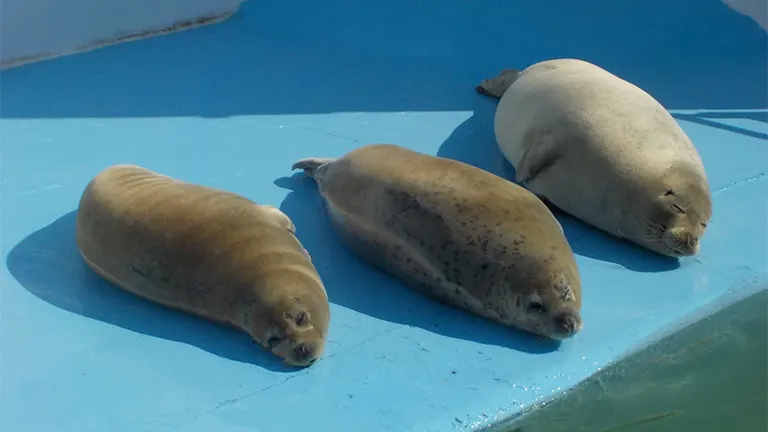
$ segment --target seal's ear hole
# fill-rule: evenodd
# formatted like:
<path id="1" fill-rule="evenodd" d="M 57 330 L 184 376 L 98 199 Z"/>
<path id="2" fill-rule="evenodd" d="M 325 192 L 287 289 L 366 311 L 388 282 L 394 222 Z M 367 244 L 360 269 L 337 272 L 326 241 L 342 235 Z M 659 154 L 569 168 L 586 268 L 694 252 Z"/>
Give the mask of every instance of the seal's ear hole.
<path id="1" fill-rule="evenodd" d="M 528 304 L 528 311 L 530 312 L 539 313 L 543 313 L 547 310 L 544 304 L 538 301 L 533 301 Z"/>
<path id="2" fill-rule="evenodd" d="M 300 311 L 295 315 L 294 320 L 297 326 L 302 326 L 306 325 L 309 319 L 308 313 L 304 311 Z"/>
<path id="3" fill-rule="evenodd" d="M 674 191 L 673 190 L 669 190 L 663 195 L 665 196 L 669 196 L 674 195 Z"/>

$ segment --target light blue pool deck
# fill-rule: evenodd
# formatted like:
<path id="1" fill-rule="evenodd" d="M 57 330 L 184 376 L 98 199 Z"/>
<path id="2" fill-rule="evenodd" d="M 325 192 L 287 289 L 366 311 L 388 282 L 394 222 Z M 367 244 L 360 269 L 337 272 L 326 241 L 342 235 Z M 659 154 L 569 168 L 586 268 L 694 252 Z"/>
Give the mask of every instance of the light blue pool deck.
<path id="1" fill-rule="evenodd" d="M 768 288 L 768 177 L 768 37 L 756 24 L 716 0 L 530 1 L 395 0 L 376 2 L 259 0 L 245 3 L 236 15 L 221 24 L 25 66 L 0 73 L 1 238 L 4 258 L 0 281 L 0 432 L 111 431 L 257 432 L 314 431 L 415 432 L 479 430 L 549 400 L 704 310 L 715 311 L 732 299 Z M 347 251 L 331 228 L 315 187 L 304 175 L 289 171 L 294 160 L 310 156 L 335 157 L 367 143 L 386 142 L 460 160 L 512 179 L 512 170 L 495 146 L 492 124 L 495 102 L 474 92 L 475 85 L 505 67 L 521 67 L 552 57 L 577 57 L 592 61 L 646 89 L 673 113 L 699 150 L 709 175 L 715 212 L 698 257 L 678 261 L 660 258 L 559 214 L 583 278 L 583 333 L 556 347 L 419 296 Z M 114 163 L 135 163 L 185 180 L 234 191 L 261 203 L 279 206 L 294 222 L 326 285 L 333 306 L 326 357 L 307 370 L 290 370 L 238 332 L 140 300 L 100 280 L 83 266 L 74 244 L 74 213 L 81 192 L 93 174 Z"/>

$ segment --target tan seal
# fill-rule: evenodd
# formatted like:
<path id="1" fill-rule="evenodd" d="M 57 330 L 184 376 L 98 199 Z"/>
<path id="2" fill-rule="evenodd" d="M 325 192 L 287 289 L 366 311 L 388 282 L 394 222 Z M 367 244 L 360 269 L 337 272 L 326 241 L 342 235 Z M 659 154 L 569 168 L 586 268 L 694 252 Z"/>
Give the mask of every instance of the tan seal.
<path id="1" fill-rule="evenodd" d="M 367 261 L 393 275 L 415 290 L 442 302 L 503 324 L 554 339 L 566 339 L 581 329 L 581 282 L 574 256 L 559 224 L 547 207 L 535 196 L 520 186 L 480 169 L 458 161 L 426 155 L 394 145 L 367 145 L 338 158 L 307 158 L 294 163 L 293 169 L 302 169 L 315 180 L 334 225 L 348 246 Z"/>
<path id="2" fill-rule="evenodd" d="M 645 91 L 595 65 L 577 59 L 557 59 L 537 63 L 520 72 L 510 69 L 502 71 L 497 77 L 485 81 L 476 89 L 481 93 L 500 99 L 495 116 L 495 134 L 500 149 L 516 170 L 517 180 L 538 196 L 566 212 L 606 232 L 631 241 L 660 254 L 677 257 L 695 255 L 712 213 L 712 203 L 707 177 L 696 148 L 667 110 Z"/>
<path id="3" fill-rule="evenodd" d="M 93 178 L 82 194 L 76 218 L 76 241 L 81 254 L 88 266 L 101 276 L 124 290 L 160 304 L 241 329 L 291 366 L 308 366 L 322 355 L 330 318 L 328 299 L 322 282 L 306 251 L 295 236 L 292 221 L 276 207 L 259 205 L 239 195 L 185 182 L 133 165 L 116 165 L 106 169 Z"/>

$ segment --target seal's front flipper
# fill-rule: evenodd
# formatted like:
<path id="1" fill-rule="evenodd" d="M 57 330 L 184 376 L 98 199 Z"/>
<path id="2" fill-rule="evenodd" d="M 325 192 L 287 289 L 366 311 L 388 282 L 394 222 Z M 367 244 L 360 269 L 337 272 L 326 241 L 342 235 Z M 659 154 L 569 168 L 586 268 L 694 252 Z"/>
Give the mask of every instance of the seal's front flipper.
<path id="1" fill-rule="evenodd" d="M 283 211 L 276 207 L 271 205 L 262 205 L 262 207 L 266 212 L 268 218 L 277 225 L 282 227 L 294 233 L 296 229 L 294 224 L 290 218 Z"/>
<path id="2" fill-rule="evenodd" d="M 314 157 L 312 158 L 306 158 L 298 161 L 293 164 L 292 170 L 301 169 L 309 176 L 315 178 L 320 168 L 338 159 L 336 158 L 318 158 Z"/>
<path id="3" fill-rule="evenodd" d="M 529 132 L 525 138 L 524 146 L 525 150 L 520 160 L 515 167 L 516 173 L 516 183 L 525 184 L 530 188 L 530 183 L 547 170 L 551 168 L 557 163 L 560 158 L 560 154 L 558 151 L 558 144 L 560 140 L 560 135 L 549 129 L 537 129 Z"/>
<path id="4" fill-rule="evenodd" d="M 520 71 L 516 69 L 504 69 L 496 77 L 484 80 L 476 87 L 476 91 L 481 94 L 498 99 L 500 99 L 509 87 L 516 81 L 520 74 Z"/>

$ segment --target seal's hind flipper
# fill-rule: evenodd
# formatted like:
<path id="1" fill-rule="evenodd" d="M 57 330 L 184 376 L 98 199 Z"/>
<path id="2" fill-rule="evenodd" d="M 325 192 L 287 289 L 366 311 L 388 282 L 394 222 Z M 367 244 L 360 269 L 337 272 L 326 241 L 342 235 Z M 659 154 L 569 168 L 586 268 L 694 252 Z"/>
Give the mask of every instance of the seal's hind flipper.
<path id="1" fill-rule="evenodd" d="M 496 76 L 492 78 L 484 80 L 475 88 L 477 92 L 484 95 L 495 98 L 500 99 L 509 87 L 516 81 L 520 74 L 519 69 L 504 69 Z"/>
<path id="2" fill-rule="evenodd" d="M 302 159 L 294 163 L 291 170 L 302 169 L 308 176 L 315 178 L 318 169 L 322 166 L 332 162 L 336 160 L 336 158 L 319 158 L 314 157 Z"/>

